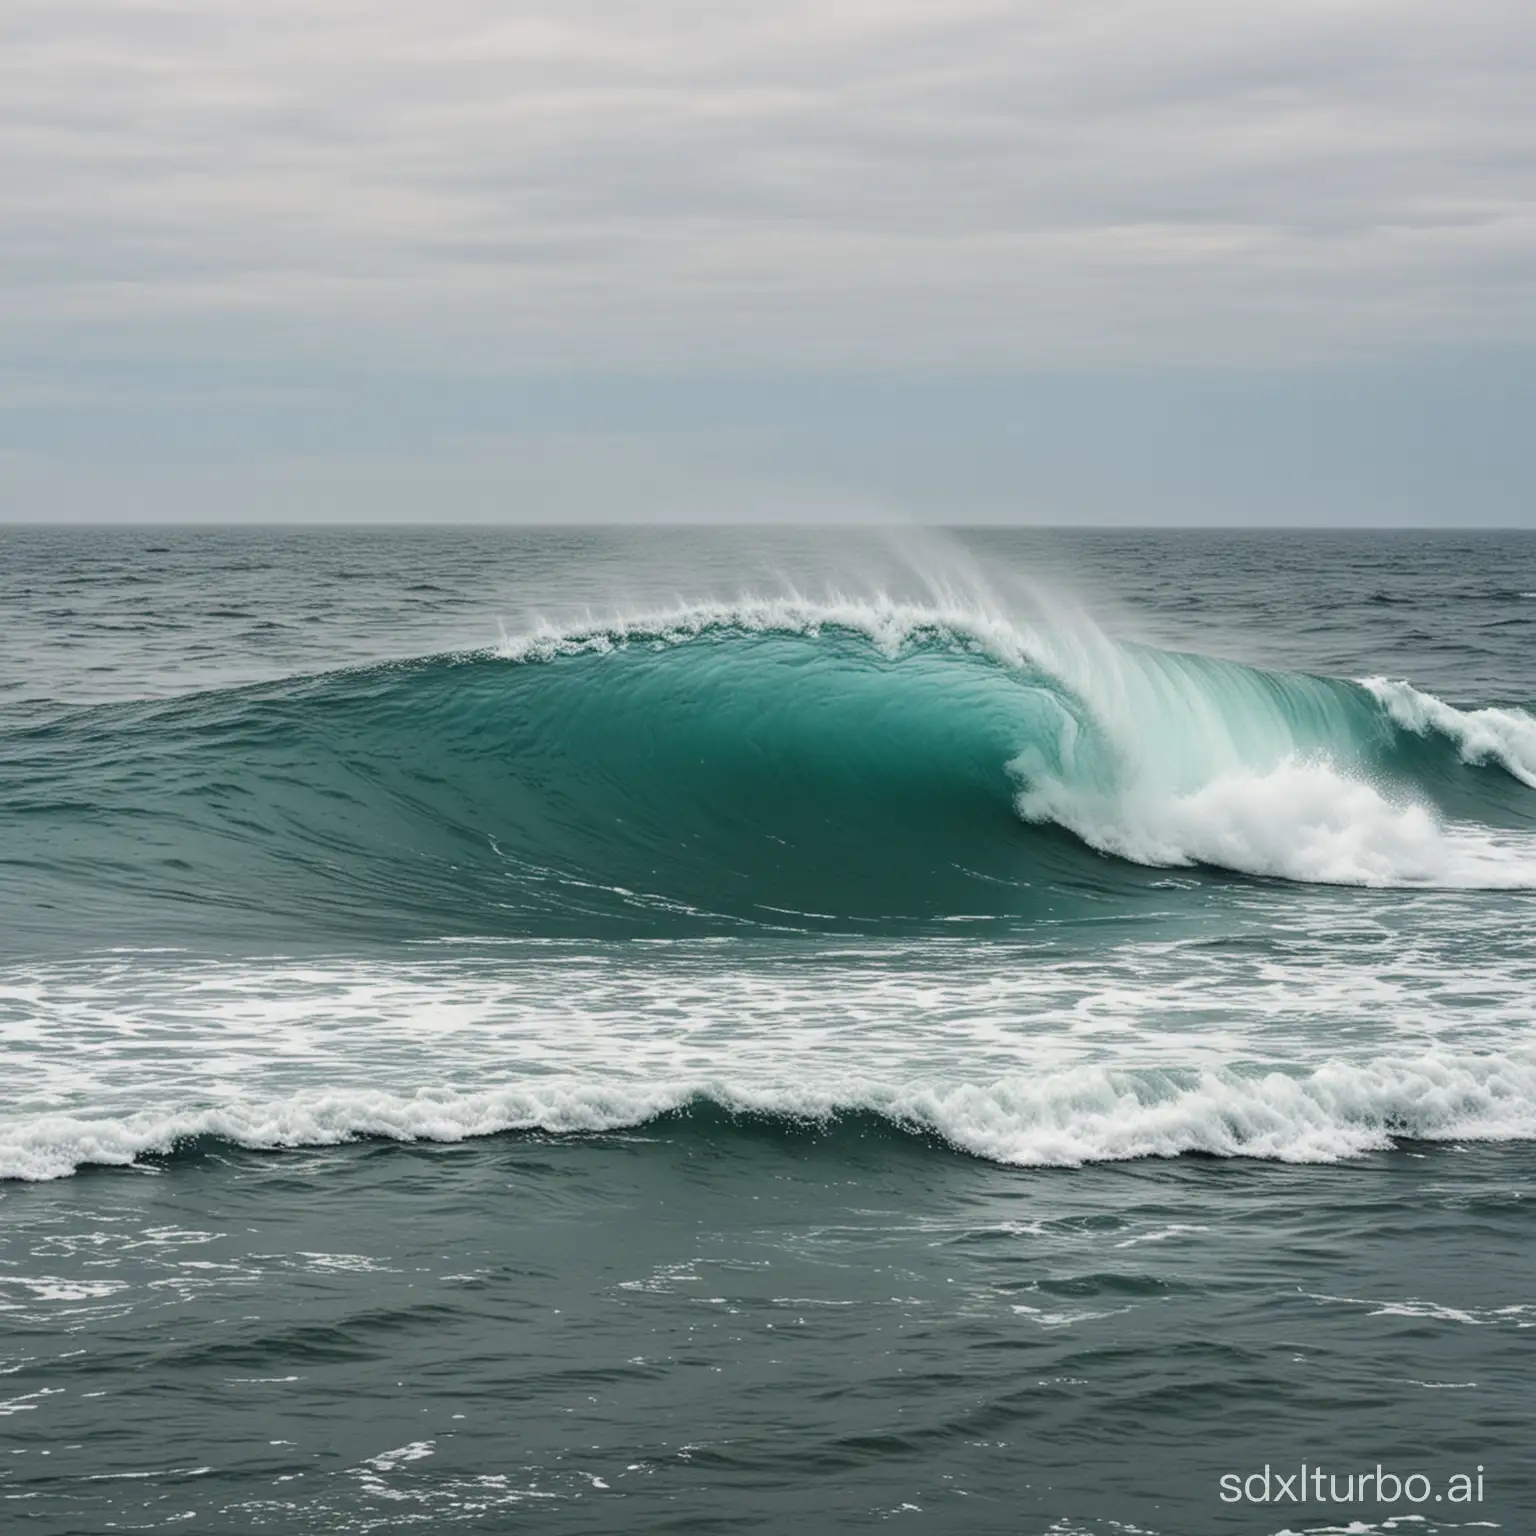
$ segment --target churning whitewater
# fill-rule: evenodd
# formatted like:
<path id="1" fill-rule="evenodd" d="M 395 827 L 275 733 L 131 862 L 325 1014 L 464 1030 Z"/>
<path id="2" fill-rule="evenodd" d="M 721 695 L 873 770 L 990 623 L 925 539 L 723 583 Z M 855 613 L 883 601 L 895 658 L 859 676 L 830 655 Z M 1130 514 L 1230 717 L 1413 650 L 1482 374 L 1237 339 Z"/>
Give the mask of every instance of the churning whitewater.
<path id="1" fill-rule="evenodd" d="M 216 1107 L 145 1107 L 114 1117 L 36 1116 L 0 1131 L 0 1178 L 43 1180 L 65 1176 L 86 1165 L 118 1165 L 208 1140 L 257 1149 L 333 1145 L 362 1137 L 450 1142 L 515 1130 L 567 1135 L 660 1126 L 712 1110 L 739 1121 L 774 1120 L 829 1128 L 850 1117 L 871 1116 L 912 1135 L 928 1135 L 959 1151 L 1006 1165 L 1072 1167 L 1087 1163 L 1195 1153 L 1325 1164 L 1393 1146 L 1397 1139 L 1458 1142 L 1536 1139 L 1536 1053 L 1518 1050 L 1504 1057 L 1436 1055 L 1358 1065 L 1334 1062 L 1305 1073 L 1182 1072 L 1138 1073 L 1084 1066 L 1059 1073 L 968 1084 L 941 1077 L 895 1081 L 850 1076 L 840 1083 L 753 1081 L 633 1081 L 620 1074 L 608 1083 L 558 1078 L 495 1090 L 415 1092 L 364 1088 L 301 1091 L 266 1100 L 243 1094 Z"/>

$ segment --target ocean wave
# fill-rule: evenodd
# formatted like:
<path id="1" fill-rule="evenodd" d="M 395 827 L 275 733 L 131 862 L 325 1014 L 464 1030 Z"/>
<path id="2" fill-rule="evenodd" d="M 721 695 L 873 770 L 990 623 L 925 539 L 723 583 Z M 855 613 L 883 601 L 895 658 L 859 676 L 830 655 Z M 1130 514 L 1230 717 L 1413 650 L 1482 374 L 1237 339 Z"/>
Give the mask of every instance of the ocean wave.
<path id="1" fill-rule="evenodd" d="M 188 932 L 218 920 L 246 935 L 352 927 L 377 934 L 886 929 L 968 916 L 1057 921 L 1146 893 L 1145 868 L 1194 867 L 1228 874 L 1377 887 L 1536 888 L 1530 788 L 1536 785 L 1536 719 L 1517 709 L 1460 710 L 1404 685 L 1268 672 L 1221 659 L 1116 642 L 1083 620 L 1026 623 L 985 605 L 787 597 L 696 605 L 536 628 L 496 649 L 136 705 L 94 708 L 0 737 L 0 824 L 48 903 L 101 914 L 103 932 Z"/>
<path id="2" fill-rule="evenodd" d="M 476 1091 L 395 1092 L 379 1089 L 307 1089 L 282 1098 L 232 1098 L 216 1105 L 147 1107 L 118 1116 L 35 1113 L 0 1126 L 0 1178 L 46 1181 L 90 1165 L 121 1165 L 207 1138 L 255 1150 L 333 1145 L 365 1138 L 448 1143 L 513 1131 L 574 1136 L 680 1123 L 699 1114 L 827 1127 L 848 1116 L 874 1116 L 903 1131 L 933 1137 L 957 1151 L 1008 1166 L 1061 1166 L 1190 1154 L 1323 1164 L 1391 1148 L 1400 1141 L 1507 1141 L 1536 1139 L 1536 1061 L 1527 1051 L 1488 1056 L 1435 1051 L 1416 1056 L 1363 1062 L 1330 1061 L 1303 1072 L 1252 1069 L 1132 1070 L 1096 1065 L 968 1083 L 941 1079 L 889 1082 L 853 1075 L 839 1082 L 734 1082 L 728 1078 L 589 1081 L 576 1078 L 535 1080 Z"/>
<path id="3" fill-rule="evenodd" d="M 1475 825 L 1447 828 L 1432 803 L 1391 792 L 1380 782 L 1381 721 L 1358 709 L 1347 682 L 1264 672 L 1207 657 L 1118 644 L 1081 620 L 1046 631 L 973 606 L 778 599 L 688 606 L 558 628 L 546 626 L 503 642 L 502 654 L 518 660 L 603 652 L 639 643 L 674 646 L 715 633 L 821 635 L 826 629 L 861 634 L 893 661 L 909 648 L 939 645 L 977 648 L 1021 678 L 1062 685 L 1053 752 L 1031 739 L 1008 766 L 1020 784 L 1017 806 L 1025 820 L 1063 825 L 1097 851 L 1155 867 L 1203 865 L 1312 883 L 1522 888 L 1536 879 L 1536 844 L 1527 835 L 1500 836 Z M 1398 730 L 1452 744 L 1465 765 L 1493 765 L 1536 788 L 1536 717 L 1516 708 L 1463 711 L 1407 685 L 1374 677 L 1359 683 Z"/>

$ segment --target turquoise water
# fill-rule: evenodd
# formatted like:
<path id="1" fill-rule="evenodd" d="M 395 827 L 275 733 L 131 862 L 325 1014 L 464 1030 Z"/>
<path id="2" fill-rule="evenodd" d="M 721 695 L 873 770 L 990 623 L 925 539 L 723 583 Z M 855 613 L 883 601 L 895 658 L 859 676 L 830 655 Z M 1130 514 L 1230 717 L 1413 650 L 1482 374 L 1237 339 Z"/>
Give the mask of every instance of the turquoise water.
<path id="1" fill-rule="evenodd" d="M 1536 537 L 985 533 L 10 530 L 1 535 L 0 732 L 0 1364 L 8 1440 L 0 1496 L 23 1530 L 853 1530 L 902 1520 L 935 1531 L 1163 1533 L 1513 1528 L 1536 1502 L 1529 1375 L 1536 875 Z M 1300 1465 L 1423 1476 L 1427 1499 L 1224 1501 L 1221 1477 Z M 1451 1498 L 1457 1474 L 1482 1477 L 1477 1501 Z"/>

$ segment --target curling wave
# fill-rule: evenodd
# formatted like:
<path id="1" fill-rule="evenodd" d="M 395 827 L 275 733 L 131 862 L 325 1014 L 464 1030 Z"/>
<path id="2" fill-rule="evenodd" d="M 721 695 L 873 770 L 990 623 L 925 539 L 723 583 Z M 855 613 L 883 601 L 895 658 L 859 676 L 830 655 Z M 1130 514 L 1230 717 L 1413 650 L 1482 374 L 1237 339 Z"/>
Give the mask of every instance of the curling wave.
<path id="1" fill-rule="evenodd" d="M 1536 887 L 1530 787 L 1536 783 L 1536 719 L 1521 709 L 1461 710 L 1404 685 L 1266 672 L 1213 658 L 1116 643 L 1087 625 L 1029 626 L 980 607 L 782 599 L 708 605 L 533 631 L 488 652 L 343 672 L 162 702 L 86 709 L 0 737 L 1 816 L 8 844 L 35 876 L 23 927 L 59 905 L 99 914 L 104 934 L 154 928 L 170 903 L 184 933 L 213 922 L 249 938 L 344 930 L 373 934 L 714 931 L 901 926 L 942 921 L 1067 919 L 1140 897 L 1166 868 L 1369 886 Z"/>

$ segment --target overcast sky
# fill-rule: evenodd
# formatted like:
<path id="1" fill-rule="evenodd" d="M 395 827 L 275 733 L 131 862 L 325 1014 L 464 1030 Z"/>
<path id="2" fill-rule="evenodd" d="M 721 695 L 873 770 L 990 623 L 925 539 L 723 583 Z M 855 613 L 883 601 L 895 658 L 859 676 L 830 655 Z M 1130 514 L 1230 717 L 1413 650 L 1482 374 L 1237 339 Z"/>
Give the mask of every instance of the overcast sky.
<path id="1" fill-rule="evenodd" d="M 0 517 L 683 517 L 1536 523 L 1536 7 L 1527 0 L 1291 0 L 1287 5 L 1176 0 L 836 0 L 687 4 L 663 0 L 416 0 L 8 0 L 0 16 Z"/>

